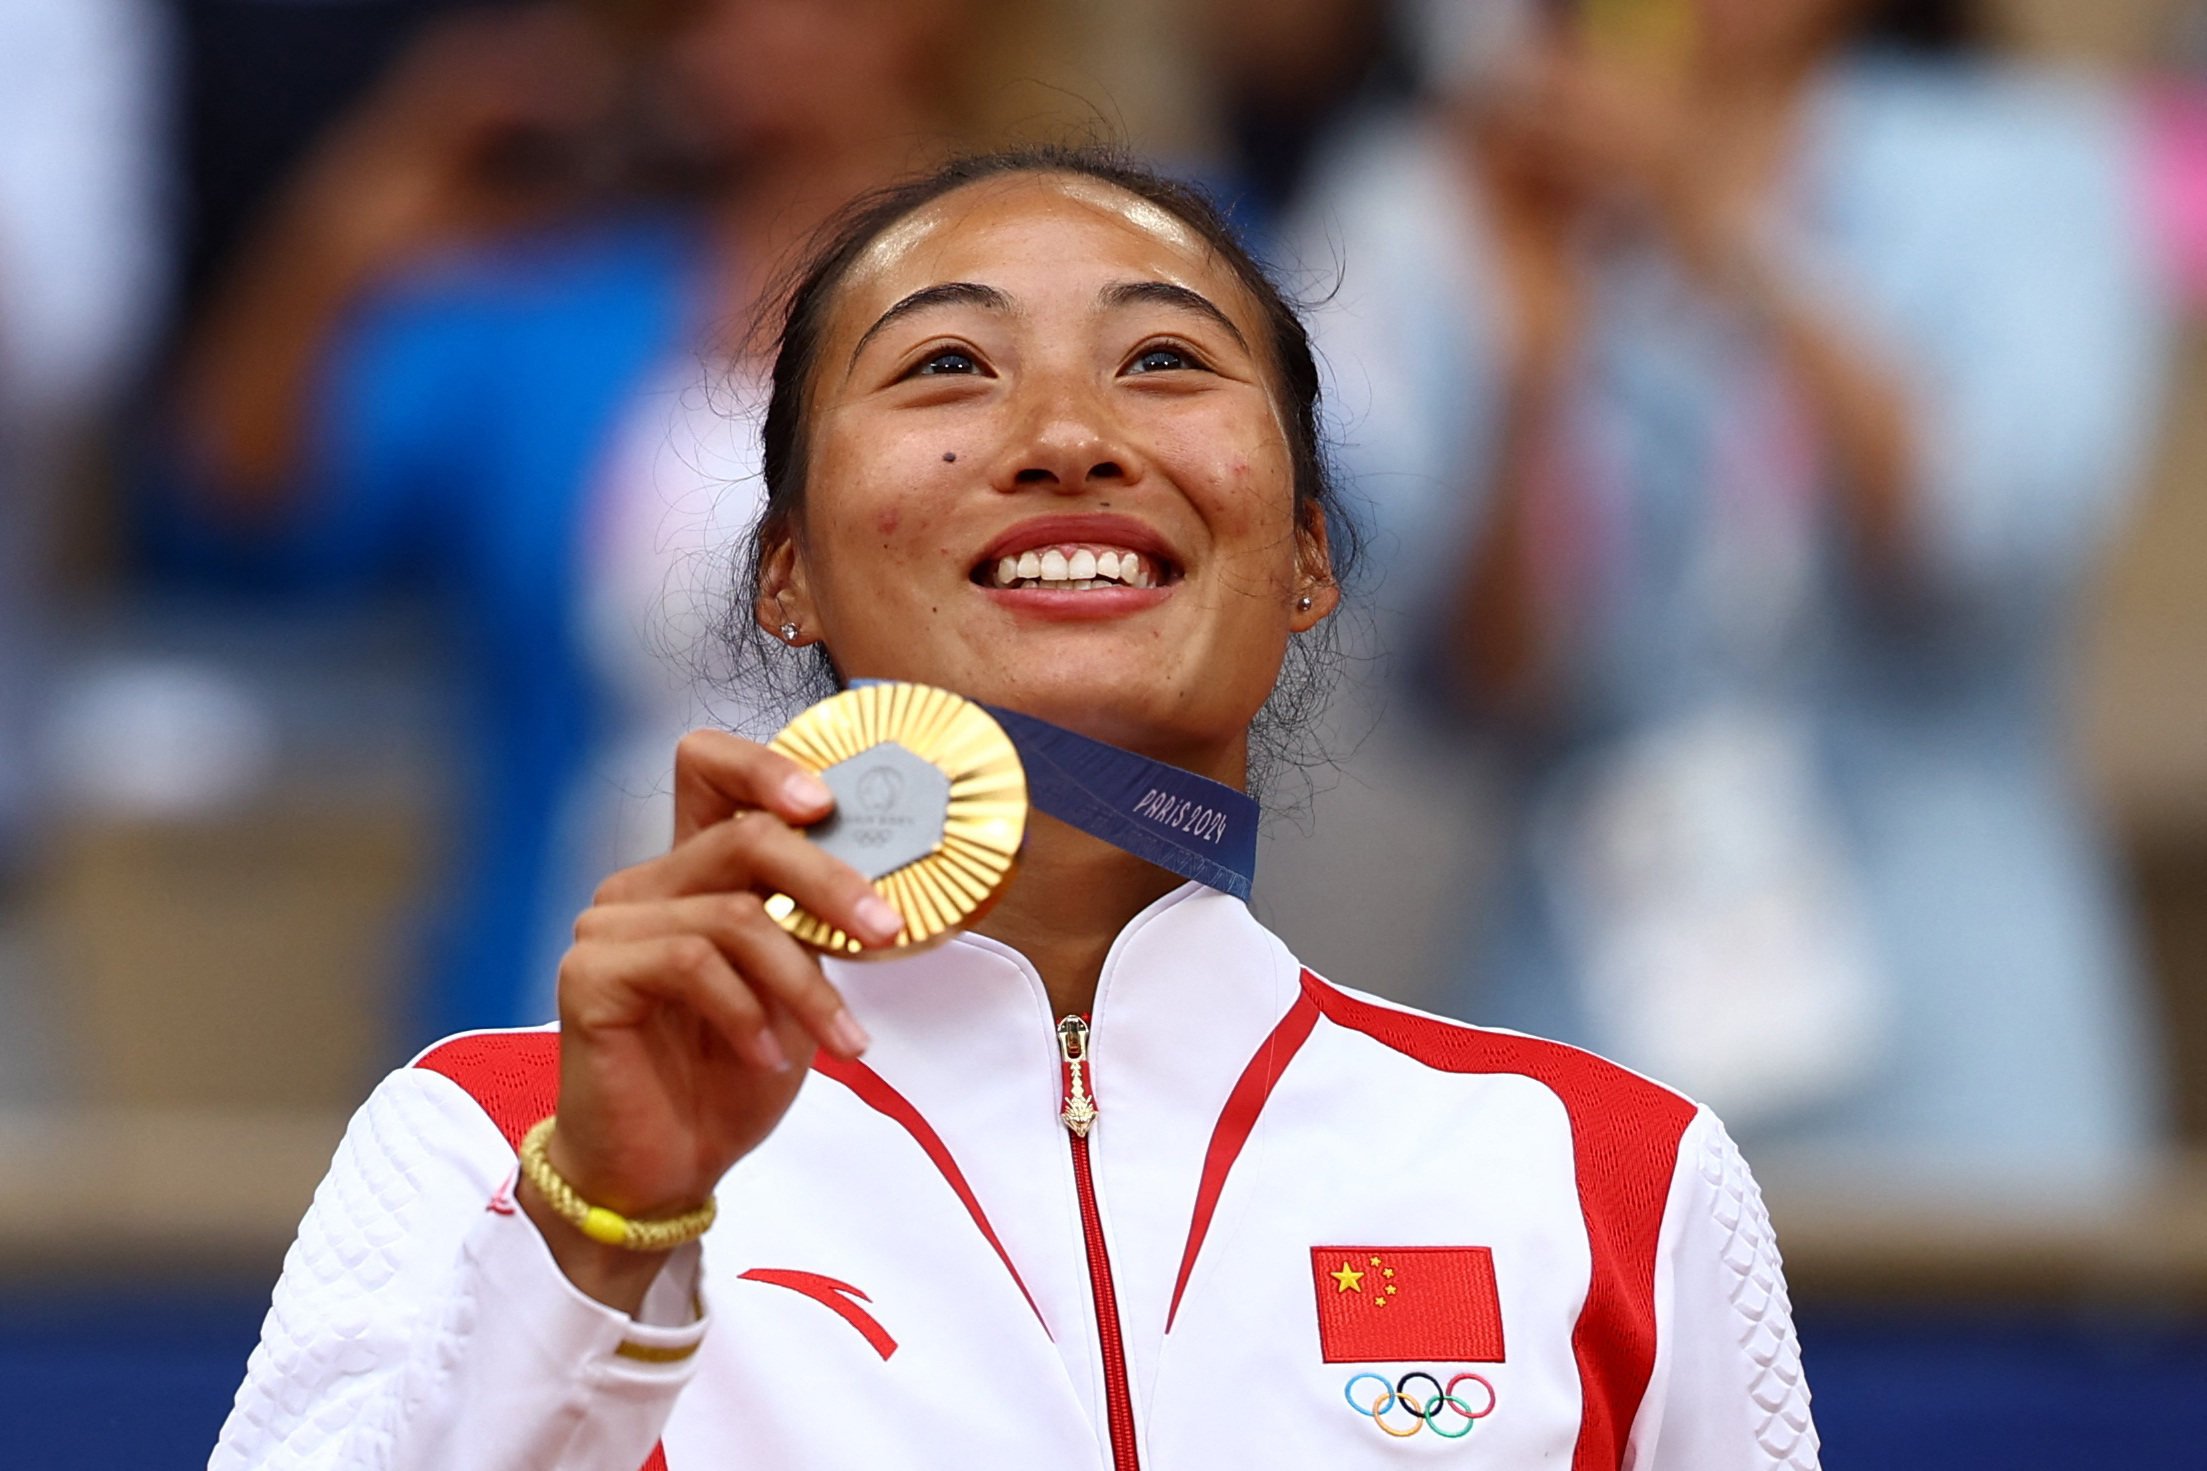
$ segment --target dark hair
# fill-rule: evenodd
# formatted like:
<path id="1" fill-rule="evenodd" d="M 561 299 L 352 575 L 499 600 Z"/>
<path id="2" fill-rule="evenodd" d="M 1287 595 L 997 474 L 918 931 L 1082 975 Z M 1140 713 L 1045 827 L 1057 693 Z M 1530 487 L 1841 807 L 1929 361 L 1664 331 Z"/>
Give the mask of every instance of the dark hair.
<path id="1" fill-rule="evenodd" d="M 971 183 L 1020 174 L 1070 174 L 1101 181 L 1163 209 L 1194 231 L 1247 289 L 1264 319 L 1263 341 L 1287 433 L 1298 527 L 1317 517 L 1326 528 L 1335 583 L 1347 579 L 1359 558 L 1358 527 L 1341 509 L 1320 432 L 1320 373 L 1298 308 L 1241 241 L 1219 207 L 1198 189 L 1147 169 L 1115 149 L 1044 144 L 957 157 L 930 172 L 859 197 L 826 224 L 760 319 L 775 348 L 762 436 L 765 505 L 737 569 L 726 635 L 740 675 L 792 707 L 830 693 L 840 682 L 823 646 L 812 659 L 798 658 L 755 623 L 762 553 L 775 539 L 792 534 L 806 494 L 814 369 L 836 295 L 859 257 L 887 231 L 925 205 Z M 1322 704 L 1339 646 L 1329 621 L 1291 642 L 1281 675 L 1251 734 L 1251 783 L 1253 790 L 1281 765 L 1308 766 L 1311 727 Z"/>

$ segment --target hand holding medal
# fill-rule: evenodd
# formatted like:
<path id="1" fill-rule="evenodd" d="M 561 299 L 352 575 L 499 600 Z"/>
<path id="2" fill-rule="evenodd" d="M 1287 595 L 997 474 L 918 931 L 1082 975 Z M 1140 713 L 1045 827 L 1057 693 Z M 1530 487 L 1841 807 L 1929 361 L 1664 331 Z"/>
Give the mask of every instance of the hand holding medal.
<path id="1" fill-rule="evenodd" d="M 868 945 L 890 945 L 906 924 L 861 875 L 805 835 L 835 810 L 833 791 L 798 763 L 768 747 L 721 731 L 700 730 L 685 738 L 675 754 L 675 838 L 669 852 L 610 876 L 575 923 L 574 943 L 560 963 L 560 1104 L 543 1161 L 580 1199 L 633 1221 L 675 1221 L 700 1211 L 727 1169 L 769 1136 L 795 1099 L 816 1049 L 848 1060 L 865 1051 L 869 1039 L 821 968 L 819 953 L 800 944 L 768 914 L 769 896 L 782 895 Z M 658 1267 L 651 1256 L 604 1244 L 550 1210 L 541 1191 L 518 1193 L 569 1279 L 600 1301 L 632 1312 Z"/>
<path id="2" fill-rule="evenodd" d="M 928 685 L 864 682 L 814 705 L 764 747 L 716 731 L 694 734 L 677 757 L 677 840 L 669 854 L 613 876 L 581 918 L 562 972 L 563 1116 L 545 1152 L 554 1173 L 593 1203 L 648 1220 L 696 1211 L 726 1168 L 766 1137 L 794 1099 L 804 1072 L 791 1064 L 817 1046 L 849 1059 L 864 1051 L 867 1037 L 819 966 L 819 954 L 851 959 L 911 953 L 981 918 L 1009 887 L 1031 805 L 1166 869 L 1246 898 L 1253 875 L 1256 804 L 1236 789 L 1016 712 L 988 708 Z M 603 1301 L 629 1303 L 644 1265 L 554 1230 L 550 1237 L 568 1275 Z M 681 1147 L 641 1151 L 633 1141 L 686 1140 Z"/>

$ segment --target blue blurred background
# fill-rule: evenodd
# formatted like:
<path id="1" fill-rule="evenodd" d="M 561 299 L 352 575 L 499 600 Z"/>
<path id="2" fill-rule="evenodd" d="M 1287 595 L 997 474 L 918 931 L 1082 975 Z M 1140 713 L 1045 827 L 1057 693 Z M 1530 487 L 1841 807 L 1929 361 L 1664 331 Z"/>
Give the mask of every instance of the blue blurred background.
<path id="1" fill-rule="evenodd" d="M 284 1249 L 349 1112 L 378 1076 L 448 1030 L 543 1019 L 564 930 L 600 875 L 663 844 L 671 740 L 694 723 L 770 728 L 778 713 L 722 645 L 732 546 L 756 504 L 754 313 L 804 235 L 854 193 L 963 145 L 1107 138 L 1210 187 L 1313 309 L 1333 393 L 1331 435 L 1369 551 L 1332 703 L 1274 775 L 1258 909 L 1309 961 L 1348 985 L 1597 1046 L 1717 1103 L 1754 1158 L 1781 1234 L 1830 1465 L 1910 1469 L 2207 1465 L 2207 284 L 2207 2 L 2192 0 L 735 0 L 0 0 L 0 1440 L 30 1465 L 201 1465 L 240 1377 Z"/>

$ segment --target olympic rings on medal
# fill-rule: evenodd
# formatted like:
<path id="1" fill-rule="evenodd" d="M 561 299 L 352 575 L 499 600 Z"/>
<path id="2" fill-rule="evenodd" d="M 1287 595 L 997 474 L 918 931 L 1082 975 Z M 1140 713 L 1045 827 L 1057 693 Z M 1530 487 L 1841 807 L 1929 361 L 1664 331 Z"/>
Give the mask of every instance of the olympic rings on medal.
<path id="1" fill-rule="evenodd" d="M 1443 1438 L 1461 1438 L 1469 1434 L 1479 1420 L 1493 1414 L 1499 1399 L 1491 1382 L 1475 1372 L 1460 1372 L 1443 1384 L 1434 1373 L 1414 1369 L 1391 1384 L 1384 1376 L 1366 1370 L 1351 1377 L 1344 1387 L 1344 1398 L 1353 1410 L 1371 1420 L 1384 1433 L 1395 1438 L 1408 1438 L 1427 1428 Z M 1486 1390 L 1487 1404 L 1476 1410 L 1455 1391 L 1468 1380 Z M 1413 1380 L 1423 1380 L 1436 1391 L 1430 1396 L 1412 1396 L 1407 1389 Z M 1368 1380 L 1379 1387 L 1366 1403 L 1360 1402 L 1357 1386 Z M 1461 1417 L 1460 1428 L 1443 1428 L 1443 1411 L 1452 1412 L 1450 1420 Z M 1399 1408 L 1411 1417 L 1407 1422 L 1390 1422 L 1386 1417 Z"/>

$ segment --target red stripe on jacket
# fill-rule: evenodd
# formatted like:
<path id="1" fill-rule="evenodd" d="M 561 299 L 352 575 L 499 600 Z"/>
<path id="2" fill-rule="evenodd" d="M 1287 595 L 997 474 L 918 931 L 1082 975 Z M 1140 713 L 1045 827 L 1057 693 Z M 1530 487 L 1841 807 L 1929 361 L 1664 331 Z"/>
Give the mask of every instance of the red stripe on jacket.
<path id="1" fill-rule="evenodd" d="M 414 1066 L 449 1077 L 476 1100 L 514 1149 L 532 1126 L 555 1111 L 559 1086 L 560 1037 L 556 1031 L 531 1030 L 474 1033 L 457 1036 L 433 1047 L 416 1060 Z M 663 1445 L 656 1445 L 639 1471 L 668 1471 Z"/>

